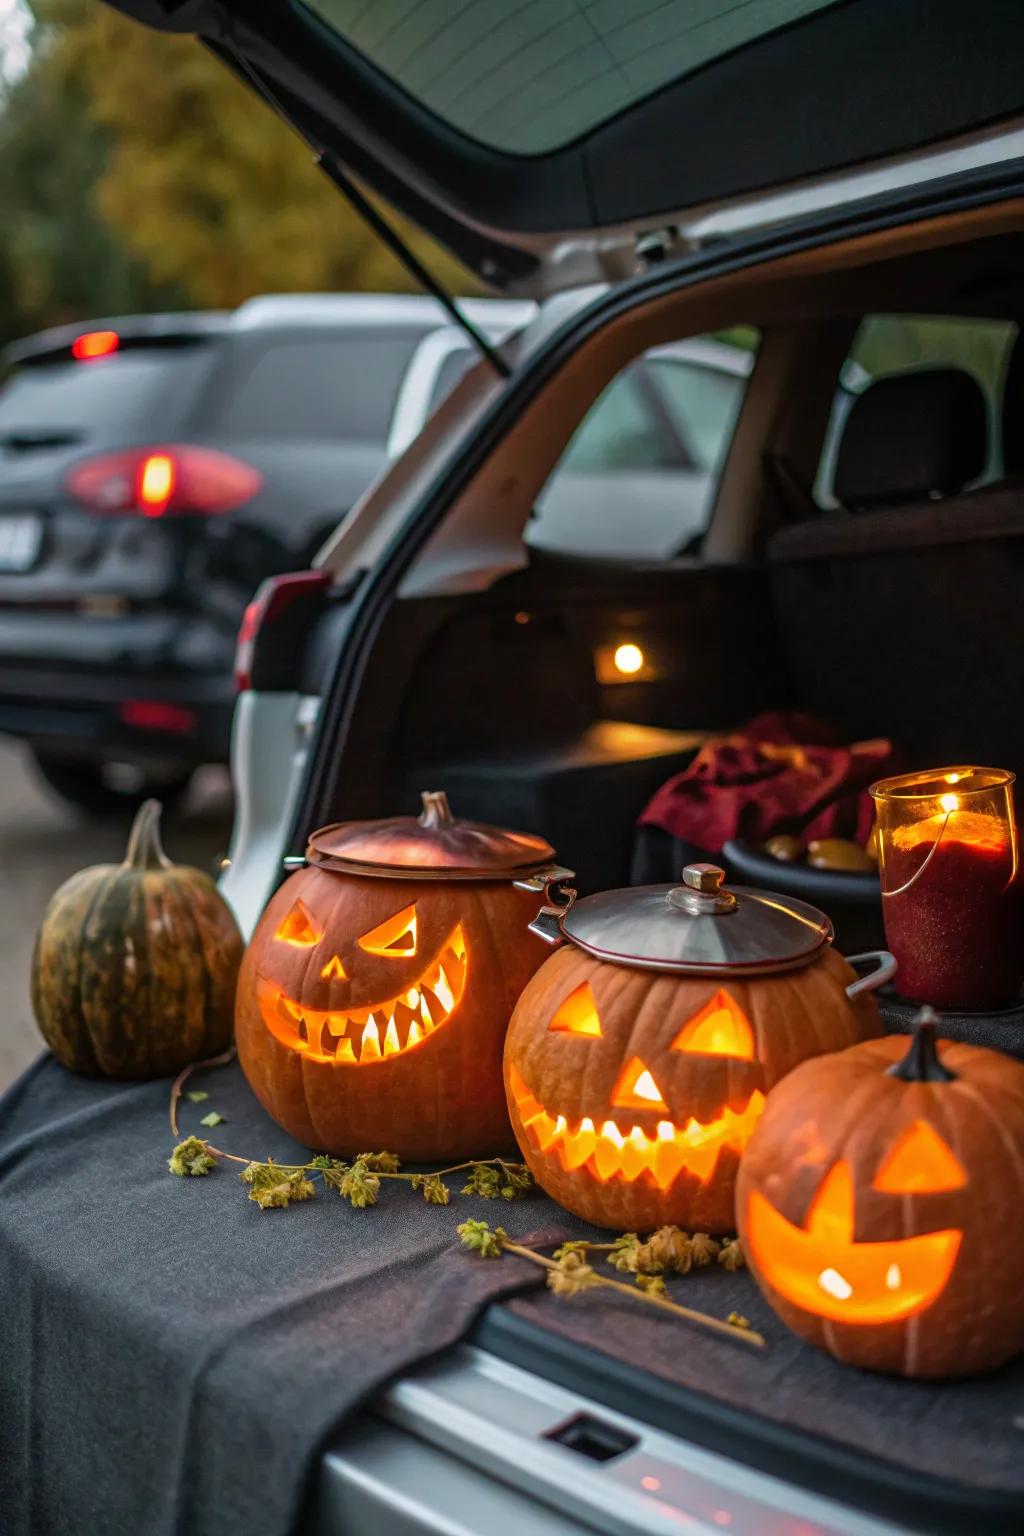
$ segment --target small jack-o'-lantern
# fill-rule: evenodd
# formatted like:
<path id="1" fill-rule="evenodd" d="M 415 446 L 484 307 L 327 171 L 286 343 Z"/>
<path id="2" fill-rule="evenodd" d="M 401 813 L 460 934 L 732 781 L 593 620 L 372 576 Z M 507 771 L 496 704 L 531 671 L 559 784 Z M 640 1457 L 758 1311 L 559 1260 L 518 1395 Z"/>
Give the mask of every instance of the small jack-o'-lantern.
<path id="1" fill-rule="evenodd" d="M 649 1229 L 667 1223 L 719 1232 L 734 1229 L 734 1181 L 741 1154 L 762 1111 L 767 1090 L 801 1061 L 882 1032 L 874 1000 L 860 994 L 891 973 L 891 957 L 880 955 L 875 974 L 861 979 L 829 946 L 832 925 L 817 909 L 785 897 L 738 888 L 721 889 L 722 870 L 695 864 L 684 871 L 684 884 L 605 893 L 541 915 L 536 926 L 552 940 L 570 940 L 536 974 L 517 1005 L 505 1045 L 505 1084 L 514 1131 L 535 1179 L 563 1206 L 593 1222 L 616 1229 Z"/>
<path id="2" fill-rule="evenodd" d="M 453 1159 L 492 1154 L 510 1144 L 501 1077 L 501 1046 L 514 1000 L 547 951 L 530 927 L 550 882 L 570 874 L 549 864 L 553 850 L 541 839 L 455 819 L 443 794 L 425 794 L 422 817 L 335 825 L 312 834 L 306 856 L 309 865 L 292 876 L 272 898 L 251 941 L 240 974 L 236 1013 L 238 1052 L 250 1084 L 269 1113 L 300 1141 L 339 1156 L 382 1145 L 409 1159 Z"/>
<path id="3" fill-rule="evenodd" d="M 774 1091 L 747 1150 L 737 1186 L 737 1218 L 748 1262 L 766 1298 L 792 1331 L 849 1364 L 914 1377 L 961 1376 L 994 1368 L 1024 1348 L 1024 1240 L 1019 1215 L 1024 1199 L 1024 1065 L 993 1051 L 957 1044 L 935 1045 L 935 1014 L 922 1009 L 911 1048 L 901 1036 L 875 1040 L 801 1066 Z"/>

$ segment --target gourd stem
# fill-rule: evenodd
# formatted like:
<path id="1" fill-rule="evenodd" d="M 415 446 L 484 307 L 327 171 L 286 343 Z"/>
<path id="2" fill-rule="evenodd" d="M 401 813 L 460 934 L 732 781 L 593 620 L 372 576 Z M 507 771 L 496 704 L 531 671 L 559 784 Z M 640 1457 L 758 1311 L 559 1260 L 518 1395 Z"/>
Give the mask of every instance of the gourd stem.
<path id="1" fill-rule="evenodd" d="M 140 871 L 172 868 L 172 862 L 165 853 L 162 847 L 159 828 L 162 806 L 156 799 L 148 799 L 140 807 L 133 821 L 123 866 Z"/>
<path id="2" fill-rule="evenodd" d="M 937 1051 L 937 1037 L 938 1017 L 934 1009 L 926 1005 L 920 1009 L 913 1022 L 914 1034 L 907 1052 L 903 1059 L 888 1070 L 887 1074 L 909 1082 L 948 1082 L 956 1079 L 956 1074 L 947 1068 L 940 1060 Z"/>
<path id="3" fill-rule="evenodd" d="M 426 828 L 433 828 L 454 823 L 455 819 L 445 791 L 424 791 L 422 795 L 422 812 L 419 818 L 420 825 Z"/>

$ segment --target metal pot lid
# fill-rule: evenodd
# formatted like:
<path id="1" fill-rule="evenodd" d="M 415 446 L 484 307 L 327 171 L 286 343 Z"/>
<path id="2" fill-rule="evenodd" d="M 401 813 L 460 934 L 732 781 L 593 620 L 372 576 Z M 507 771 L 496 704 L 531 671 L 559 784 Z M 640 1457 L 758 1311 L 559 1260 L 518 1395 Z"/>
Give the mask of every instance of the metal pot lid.
<path id="1" fill-rule="evenodd" d="M 604 892 L 577 901 L 560 915 L 563 935 L 596 958 L 635 967 L 687 974 L 743 975 L 784 971 L 809 964 L 834 937 L 830 919 L 817 908 L 788 896 L 740 886 L 724 887 L 724 870 L 709 864 L 686 865 L 680 886 L 657 885 Z"/>
<path id="2" fill-rule="evenodd" d="M 410 876 L 447 880 L 512 878 L 543 867 L 551 862 L 555 851 L 540 837 L 454 817 L 444 791 L 422 793 L 423 809 L 419 817 L 406 816 L 377 820 L 336 823 L 313 832 L 305 854 L 308 862 L 324 868 L 363 875 L 396 878 Z"/>

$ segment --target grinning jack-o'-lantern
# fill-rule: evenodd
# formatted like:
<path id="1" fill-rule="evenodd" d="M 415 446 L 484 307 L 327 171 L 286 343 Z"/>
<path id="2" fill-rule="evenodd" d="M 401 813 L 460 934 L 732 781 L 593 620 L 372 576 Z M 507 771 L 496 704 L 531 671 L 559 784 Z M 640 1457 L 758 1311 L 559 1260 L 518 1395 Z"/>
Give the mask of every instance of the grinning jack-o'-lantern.
<path id="1" fill-rule="evenodd" d="M 648 1229 L 667 1223 L 719 1232 L 734 1228 L 734 1182 L 741 1155 L 763 1110 L 767 1090 L 806 1057 L 840 1048 L 882 1032 L 875 1002 L 861 993 L 890 973 L 889 956 L 880 956 L 875 976 L 861 978 L 829 946 L 831 924 L 815 909 L 778 895 L 721 887 L 722 870 L 696 864 L 685 869 L 683 887 L 648 887 L 593 896 L 559 911 L 549 907 L 535 925 L 551 939 L 569 939 L 528 984 L 512 1018 L 505 1049 L 505 1088 L 516 1138 L 536 1180 L 567 1209 L 607 1228 Z"/>
<path id="2" fill-rule="evenodd" d="M 965 1376 L 993 1368 L 1024 1348 L 1024 1317 L 1019 1304 L 1024 1281 L 1024 1240 L 1018 1216 L 1024 1197 L 1024 1065 L 992 1051 L 951 1043 L 936 1049 L 934 1014 L 923 1009 L 911 1047 L 899 1036 L 874 1041 L 804 1064 L 774 1091 L 745 1156 L 737 1187 L 737 1216 L 748 1262 L 767 1300 L 794 1332 L 848 1364 L 915 1377 Z"/>
<path id="3" fill-rule="evenodd" d="M 493 1154 L 510 1144 L 501 1078 L 501 1043 L 515 999 L 547 951 L 530 927 L 550 881 L 569 875 L 548 863 L 553 852 L 543 840 L 455 819 L 440 793 L 425 795 L 423 816 L 331 826 L 313 834 L 307 852 L 308 867 L 295 873 L 272 898 L 247 950 L 239 981 L 235 1024 L 240 1058 L 250 1084 L 269 1113 L 300 1141 L 339 1156 L 381 1145 L 408 1159 L 450 1159 Z"/>

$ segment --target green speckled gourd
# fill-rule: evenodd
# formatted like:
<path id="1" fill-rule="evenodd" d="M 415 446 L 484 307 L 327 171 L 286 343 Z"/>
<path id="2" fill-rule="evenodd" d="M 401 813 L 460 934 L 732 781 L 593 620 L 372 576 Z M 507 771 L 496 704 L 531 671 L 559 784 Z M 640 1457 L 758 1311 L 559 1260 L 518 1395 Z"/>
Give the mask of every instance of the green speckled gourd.
<path id="1" fill-rule="evenodd" d="M 232 1039 L 234 995 L 243 942 L 234 918 L 209 876 L 194 868 L 174 865 L 161 848 L 159 833 L 160 804 L 152 799 L 141 807 L 133 824 L 124 863 L 86 868 L 63 883 L 51 900 L 37 938 L 32 965 L 32 1002 L 37 1023 L 48 1046 L 63 1065 L 85 1075 L 138 1080 L 174 1074 L 188 1063 L 223 1051 Z"/>

